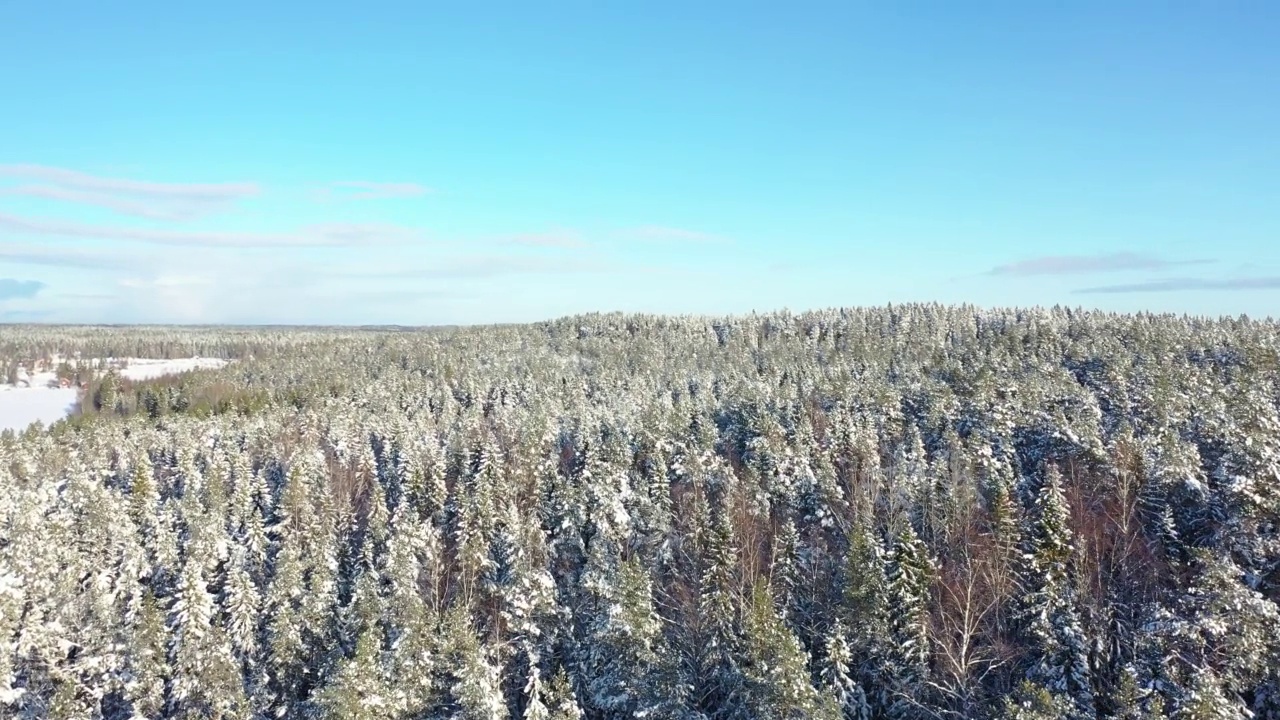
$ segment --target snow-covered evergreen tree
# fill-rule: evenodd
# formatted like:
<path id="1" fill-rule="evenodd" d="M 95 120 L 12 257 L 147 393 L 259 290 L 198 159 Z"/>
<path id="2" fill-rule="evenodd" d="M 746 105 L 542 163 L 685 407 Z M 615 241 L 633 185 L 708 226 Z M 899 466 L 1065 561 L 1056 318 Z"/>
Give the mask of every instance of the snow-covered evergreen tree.
<path id="1" fill-rule="evenodd" d="M 771 590 L 762 581 L 755 589 L 744 614 L 742 664 L 744 679 L 744 704 L 753 717 L 784 719 L 810 718 L 834 720 L 842 717 L 835 698 L 818 690 L 811 682 L 807 656 L 794 635 L 776 612 Z"/>
<path id="2" fill-rule="evenodd" d="M 1028 677 L 1055 697 L 1064 699 L 1071 718 L 1090 718 L 1095 716 L 1092 681 L 1088 659 L 1087 639 L 1079 617 L 1071 574 L 1076 550 L 1070 525 L 1070 511 L 1064 494 L 1060 472 L 1052 465 L 1046 469 L 1044 480 L 1036 497 L 1033 518 L 1028 534 L 1030 541 L 1025 560 L 1024 576 L 1025 602 L 1023 616 L 1032 654 Z"/>
<path id="3" fill-rule="evenodd" d="M 871 709 L 865 690 L 853 674 L 853 656 L 846 636 L 847 632 L 842 622 L 837 620 L 828 632 L 822 658 L 820 677 L 822 687 L 835 702 L 844 720 L 871 720 Z"/>

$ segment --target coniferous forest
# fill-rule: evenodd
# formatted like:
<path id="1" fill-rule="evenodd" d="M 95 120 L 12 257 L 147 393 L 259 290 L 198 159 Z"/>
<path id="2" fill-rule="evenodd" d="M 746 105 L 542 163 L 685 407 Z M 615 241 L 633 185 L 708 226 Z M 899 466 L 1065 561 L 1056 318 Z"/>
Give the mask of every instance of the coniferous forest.
<path id="1" fill-rule="evenodd" d="M 0 716 L 11 718 L 653 719 L 1280 718 L 1280 325 L 1270 321 L 917 305 L 723 318 L 589 315 L 530 325 L 432 329 L 144 328 L 7 327 L 0 336 L 0 360 L 79 352 L 85 357 L 223 357 L 229 366 L 151 382 L 122 383 L 110 374 L 93 380 L 80 413 L 49 428 L 0 435 Z"/>

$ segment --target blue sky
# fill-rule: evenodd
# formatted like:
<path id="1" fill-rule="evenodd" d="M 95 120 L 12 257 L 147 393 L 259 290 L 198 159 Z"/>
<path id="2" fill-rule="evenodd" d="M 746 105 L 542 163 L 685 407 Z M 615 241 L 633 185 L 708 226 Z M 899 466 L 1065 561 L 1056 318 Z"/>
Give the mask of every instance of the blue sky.
<path id="1" fill-rule="evenodd" d="M 1280 315 L 1280 6 L 1273 3 L 851 3 L 480 3 L 441 7 L 430 3 L 52 2 L 0 4 L 0 322 L 458 323 L 527 321 L 592 310 L 722 313 L 935 300 L 993 305 L 1057 304 L 1215 314 Z"/>

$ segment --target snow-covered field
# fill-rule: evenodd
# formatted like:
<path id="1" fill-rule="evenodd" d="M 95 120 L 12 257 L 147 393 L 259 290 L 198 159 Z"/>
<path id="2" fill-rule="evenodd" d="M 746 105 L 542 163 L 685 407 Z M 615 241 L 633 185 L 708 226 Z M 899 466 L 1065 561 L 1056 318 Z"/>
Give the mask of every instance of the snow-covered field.
<path id="1" fill-rule="evenodd" d="M 199 369 L 218 369 L 228 364 L 226 360 L 214 358 L 188 358 L 168 360 L 148 359 L 128 359 L 128 366 L 121 370 L 121 376 L 127 379 L 136 381 L 154 379 L 162 376 L 181 373 Z"/>
<path id="2" fill-rule="evenodd" d="M 77 390 L 73 388 L 23 387 L 18 389 L 4 384 L 0 389 L 0 432 L 10 429 L 20 432 L 38 420 L 47 426 L 63 418 L 73 410 L 77 399 Z"/>
<path id="3" fill-rule="evenodd" d="M 39 420 L 47 426 L 65 417 L 74 409 L 77 399 L 77 389 L 49 387 L 57 379 L 53 373 L 38 373 L 30 377 L 30 387 L 16 387 L 6 384 L 0 384 L 0 432 L 10 429 L 20 432 Z M 120 371 L 121 376 L 133 381 L 148 380 L 198 369 L 216 369 L 227 365 L 227 360 L 212 358 L 193 358 L 169 360 L 143 359 L 128 359 L 128 366 Z"/>

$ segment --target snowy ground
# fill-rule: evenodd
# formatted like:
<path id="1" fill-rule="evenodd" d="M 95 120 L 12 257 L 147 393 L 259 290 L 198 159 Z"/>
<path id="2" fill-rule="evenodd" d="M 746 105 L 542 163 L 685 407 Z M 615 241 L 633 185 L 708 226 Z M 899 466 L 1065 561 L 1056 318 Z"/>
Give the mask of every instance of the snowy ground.
<path id="1" fill-rule="evenodd" d="M 73 410 L 77 400 L 77 390 L 73 388 L 22 387 L 16 388 L 3 384 L 0 388 L 0 432 L 10 429 L 20 432 L 38 420 L 47 426 L 66 416 Z"/>
<path id="2" fill-rule="evenodd" d="M 0 383 L 0 432 L 10 429 L 20 432 L 39 420 L 47 426 L 66 416 L 74 409 L 77 399 L 77 389 L 48 387 L 56 379 L 53 373 L 40 373 L 31 377 L 31 387 L 15 387 Z M 226 365 L 228 361 L 214 358 L 190 358 L 171 360 L 145 359 L 128 359 L 128 366 L 119 372 L 122 377 L 136 381 L 153 379 L 168 375 L 199 369 L 217 369 Z"/>
<path id="3" fill-rule="evenodd" d="M 154 359 L 128 359 L 128 366 L 121 371 L 121 376 L 133 381 L 154 379 L 163 376 L 200 369 L 218 369 L 225 366 L 229 361 L 215 358 L 188 358 L 186 359 L 160 360 Z"/>

